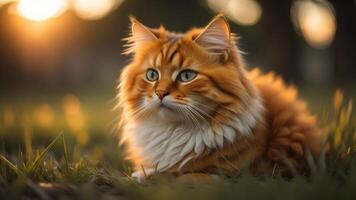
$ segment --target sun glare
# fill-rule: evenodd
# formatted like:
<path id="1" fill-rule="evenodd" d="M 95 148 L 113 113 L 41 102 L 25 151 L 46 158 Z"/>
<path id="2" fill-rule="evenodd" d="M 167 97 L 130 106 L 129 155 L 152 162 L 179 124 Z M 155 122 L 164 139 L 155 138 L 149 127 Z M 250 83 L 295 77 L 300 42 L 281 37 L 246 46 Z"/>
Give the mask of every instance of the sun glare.
<path id="1" fill-rule="evenodd" d="M 25 18 L 34 21 L 44 21 L 51 18 L 58 16 L 63 13 L 67 6 L 67 1 L 65 0 L 20 0 L 17 5 L 17 9 L 20 15 Z"/>
<path id="2" fill-rule="evenodd" d="M 16 1 L 18 0 L 0 0 L 0 7 L 9 3 L 11 3 Z"/>
<path id="3" fill-rule="evenodd" d="M 222 12 L 226 14 L 226 16 L 236 23 L 241 25 L 248 26 L 254 25 L 260 20 L 262 13 L 262 9 L 260 5 L 257 1 L 253 0 L 207 0 L 208 6 L 212 9 L 217 12 Z"/>
<path id="4" fill-rule="evenodd" d="M 89 20 L 95 20 L 100 19 L 107 15 L 108 14 L 123 2 L 123 0 L 75 0 L 73 3 L 73 7 L 79 17 Z"/>
<path id="5" fill-rule="evenodd" d="M 330 45 L 334 38 L 336 29 L 336 21 L 334 12 L 333 8 L 330 4 L 325 1 L 320 1 L 318 4 L 311 1 L 297 1 L 293 6 L 291 12 L 292 20 L 297 28 L 300 30 L 308 44 L 316 48 L 324 48 Z"/>

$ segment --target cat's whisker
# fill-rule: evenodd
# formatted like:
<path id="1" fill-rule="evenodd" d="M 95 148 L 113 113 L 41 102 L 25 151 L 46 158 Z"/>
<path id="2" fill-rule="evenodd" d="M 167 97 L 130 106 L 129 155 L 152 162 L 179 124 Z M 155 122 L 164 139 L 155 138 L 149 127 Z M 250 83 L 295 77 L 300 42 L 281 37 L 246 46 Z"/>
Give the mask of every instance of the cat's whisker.
<path id="1" fill-rule="evenodd" d="M 206 108 L 219 114 L 221 113 L 217 111 L 216 108 L 214 108 L 205 104 L 201 103 L 198 101 L 193 100 L 192 103 L 197 104 L 199 104 L 199 106 L 202 106 Z M 219 107 L 221 107 L 234 114 L 237 114 L 238 113 L 237 110 L 233 110 L 233 109 L 227 106 L 220 104 Z"/>
<path id="2" fill-rule="evenodd" d="M 210 118 L 215 122 L 220 125 L 223 126 L 223 124 L 226 124 L 226 122 L 224 122 L 220 120 L 219 120 L 215 117 L 214 117 L 211 115 L 207 113 L 203 110 L 197 106 L 193 105 L 195 104 L 199 104 L 198 105 L 208 109 L 212 107 L 210 107 L 202 103 L 196 101 L 192 101 L 192 107 L 193 107 L 200 110 L 203 114 L 203 112 Z M 211 109 L 214 111 L 215 115 L 225 116 L 228 114 L 224 114 L 219 111 L 215 109 Z M 235 116 L 238 112 L 235 111 L 232 116 Z M 230 109 L 225 106 L 221 106 L 224 108 L 225 107 L 228 109 Z"/>
<path id="3" fill-rule="evenodd" d="M 224 123 L 217 119 L 212 116 L 200 108 L 194 105 L 194 102 L 193 104 L 189 104 L 192 108 L 197 110 L 199 112 L 212 120 L 221 126 L 224 124 Z M 220 114 L 217 112 L 216 112 L 216 113 Z"/>
<path id="4" fill-rule="evenodd" d="M 210 104 L 208 103 L 209 104 L 205 103 L 200 103 L 200 101 L 195 99 L 198 98 L 199 100 L 199 95 L 191 95 L 191 98 L 190 98 L 193 102 L 203 106 L 210 110 L 214 111 L 217 109 L 208 105 Z M 219 107 L 223 108 L 232 113 L 236 114 L 237 112 L 237 110 L 233 108 L 220 103 L 219 106 Z M 214 100 L 213 102 L 215 102 Z"/>
<path id="5" fill-rule="evenodd" d="M 192 104 L 197 104 L 202 106 L 211 111 L 215 111 L 217 109 L 211 106 L 207 105 L 207 103 L 202 103 L 197 100 L 194 100 L 194 98 L 191 98 L 190 100 Z M 189 105 L 191 105 L 190 103 Z"/>
<path id="6" fill-rule="evenodd" d="M 193 124 L 193 126 L 199 126 L 199 122 L 189 109 L 189 107 L 185 106 L 178 106 L 180 109 L 181 107 L 181 109 L 188 118 L 187 122 L 189 122 Z"/>
<path id="7" fill-rule="evenodd" d="M 210 122 L 206 119 L 207 117 L 212 119 L 213 120 L 214 120 L 220 125 L 223 123 L 219 122 L 207 113 L 201 109 L 200 109 L 193 105 L 189 104 L 183 104 L 183 106 L 176 106 L 179 108 L 184 108 L 187 112 L 183 113 L 187 115 L 188 115 L 191 120 L 193 120 L 194 121 L 186 120 L 189 122 L 193 122 L 193 126 L 194 125 L 202 130 L 201 125 L 201 124 L 199 121 L 199 119 L 205 122 L 209 123 Z M 180 103 L 176 103 L 179 105 L 180 105 Z"/>
<path id="8" fill-rule="evenodd" d="M 141 116 L 144 111 L 145 113 L 146 107 L 145 106 L 141 106 L 135 110 L 134 111 L 130 113 L 132 117 L 134 117 Z"/>
<path id="9" fill-rule="evenodd" d="M 187 118 L 188 116 L 190 120 L 188 121 L 192 122 L 192 123 L 195 127 L 197 124 L 197 122 L 195 118 L 191 113 L 190 111 L 185 108 L 183 108 L 184 111 L 187 116 Z"/>
<path id="10" fill-rule="evenodd" d="M 192 120 L 191 119 L 189 115 L 184 109 L 185 108 L 179 107 L 177 107 L 178 109 L 181 113 L 185 120 L 185 122 L 189 123 L 189 126 L 194 127 L 195 125 L 194 121 Z"/>
<path id="11" fill-rule="evenodd" d="M 206 121 L 206 119 L 198 112 L 191 106 L 188 106 L 187 109 L 195 116 L 200 119 L 204 121 Z"/>
<path id="12" fill-rule="evenodd" d="M 132 117 L 140 118 L 145 119 L 145 117 L 152 112 L 152 109 L 148 109 L 150 108 L 144 105 L 141 106 L 132 113 L 131 112 Z"/>
<path id="13" fill-rule="evenodd" d="M 190 114 L 195 121 L 196 125 L 196 127 L 198 127 L 202 132 L 202 128 L 200 122 L 199 124 L 199 119 L 197 118 L 198 116 L 201 120 L 205 121 L 207 120 L 203 117 L 197 112 L 190 107 L 188 106 L 185 107 L 186 109 Z"/>

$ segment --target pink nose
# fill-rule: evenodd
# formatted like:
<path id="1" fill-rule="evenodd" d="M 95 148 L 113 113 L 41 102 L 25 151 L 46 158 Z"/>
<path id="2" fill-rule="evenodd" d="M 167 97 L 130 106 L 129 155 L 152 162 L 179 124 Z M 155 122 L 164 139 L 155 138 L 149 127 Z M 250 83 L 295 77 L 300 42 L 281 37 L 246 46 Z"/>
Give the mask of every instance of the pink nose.
<path id="1" fill-rule="evenodd" d="M 165 96 L 169 95 L 169 92 L 165 90 L 156 90 L 155 92 L 157 96 L 158 96 L 161 101 L 162 101 L 162 100 Z"/>

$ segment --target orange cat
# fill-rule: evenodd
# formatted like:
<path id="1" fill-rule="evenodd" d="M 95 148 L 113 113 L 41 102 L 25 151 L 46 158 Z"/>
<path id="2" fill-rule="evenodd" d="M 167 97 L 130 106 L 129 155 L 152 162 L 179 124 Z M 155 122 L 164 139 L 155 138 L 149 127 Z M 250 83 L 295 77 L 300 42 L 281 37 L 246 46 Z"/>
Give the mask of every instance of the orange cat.
<path id="1" fill-rule="evenodd" d="M 234 38 L 223 15 L 218 15 L 203 29 L 194 29 L 184 34 L 169 32 L 162 27 L 158 29 L 150 29 L 131 17 L 132 34 L 128 39 L 128 48 L 125 53 L 134 55 L 132 62 L 125 67 L 120 77 L 119 92 L 119 105 L 123 110 L 120 123 L 121 131 L 121 142 L 125 144 L 129 160 L 133 163 L 136 171 L 131 175 L 140 180 L 155 173 L 192 174 L 200 173 L 234 175 L 244 166 L 248 164 L 253 172 L 269 169 L 284 170 L 286 158 L 299 170 L 305 169 L 305 158 L 309 149 L 314 157 L 319 155 L 320 133 L 315 124 L 315 119 L 308 112 L 304 103 L 297 99 L 297 89 L 285 85 L 281 79 L 272 73 L 264 75 L 257 70 L 247 72 L 242 56 L 236 46 Z"/>

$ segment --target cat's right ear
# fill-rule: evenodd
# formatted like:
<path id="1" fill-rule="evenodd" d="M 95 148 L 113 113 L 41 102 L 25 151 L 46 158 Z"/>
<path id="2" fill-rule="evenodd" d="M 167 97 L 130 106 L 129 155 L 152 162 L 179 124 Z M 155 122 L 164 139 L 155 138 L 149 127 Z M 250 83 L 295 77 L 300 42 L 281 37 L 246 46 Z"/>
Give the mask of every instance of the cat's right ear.
<path id="1" fill-rule="evenodd" d="M 218 14 L 205 28 L 194 40 L 197 44 L 204 48 L 207 52 L 215 54 L 223 54 L 229 49 L 231 45 L 231 41 L 230 37 L 231 35 L 229 25 L 223 14 Z"/>
<path id="2" fill-rule="evenodd" d="M 154 33 L 147 27 L 138 21 L 135 17 L 131 16 L 130 15 L 131 27 L 131 35 L 123 40 L 127 42 L 128 43 L 124 46 L 128 48 L 124 51 L 124 54 L 128 54 L 136 52 L 137 49 L 143 44 L 154 41 L 158 39 Z"/>

